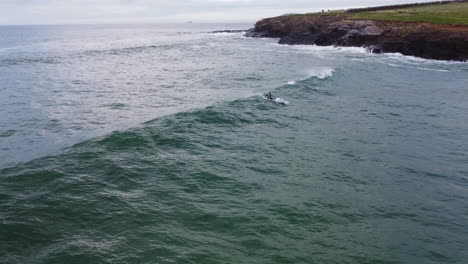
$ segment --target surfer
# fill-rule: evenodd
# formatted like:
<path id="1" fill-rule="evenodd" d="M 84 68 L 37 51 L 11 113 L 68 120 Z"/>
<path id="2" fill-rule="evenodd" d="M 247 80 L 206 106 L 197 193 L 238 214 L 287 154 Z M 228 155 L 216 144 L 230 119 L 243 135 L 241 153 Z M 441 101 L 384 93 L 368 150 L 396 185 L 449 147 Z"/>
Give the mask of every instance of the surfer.
<path id="1" fill-rule="evenodd" d="M 283 99 L 272 96 L 271 92 L 266 94 L 265 93 L 266 99 L 267 99 L 274 102 L 274 103 L 283 105 L 287 105 L 290 103 L 287 101 L 283 100 Z"/>

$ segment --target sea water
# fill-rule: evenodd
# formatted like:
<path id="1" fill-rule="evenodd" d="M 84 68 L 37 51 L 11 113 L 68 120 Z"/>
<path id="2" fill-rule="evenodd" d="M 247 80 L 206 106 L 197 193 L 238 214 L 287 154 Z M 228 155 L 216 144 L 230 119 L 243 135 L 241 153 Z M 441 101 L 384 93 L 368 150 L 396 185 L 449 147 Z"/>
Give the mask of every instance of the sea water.
<path id="1" fill-rule="evenodd" d="M 361 48 L 350 48 L 277 45 L 275 39 L 246 39 L 242 33 L 208 33 L 215 30 L 248 28 L 252 25 L 212 24 L 175 25 L 0 26 L 0 263 L 463 263 L 467 260 L 468 214 L 468 63 L 426 60 L 394 54 L 374 55 Z M 265 99 L 264 94 L 269 93 L 290 103 L 281 105 Z"/>

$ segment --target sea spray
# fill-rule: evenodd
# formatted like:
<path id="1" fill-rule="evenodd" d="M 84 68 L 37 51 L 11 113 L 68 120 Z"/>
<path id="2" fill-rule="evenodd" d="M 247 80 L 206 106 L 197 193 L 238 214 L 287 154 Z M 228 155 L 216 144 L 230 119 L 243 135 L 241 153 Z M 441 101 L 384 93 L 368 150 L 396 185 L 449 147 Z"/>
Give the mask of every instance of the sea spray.
<path id="1" fill-rule="evenodd" d="M 322 79 L 333 76 L 334 71 L 336 71 L 332 68 L 326 67 L 320 67 L 318 68 L 309 69 L 306 73 L 310 76 L 308 77 L 316 77 Z"/>

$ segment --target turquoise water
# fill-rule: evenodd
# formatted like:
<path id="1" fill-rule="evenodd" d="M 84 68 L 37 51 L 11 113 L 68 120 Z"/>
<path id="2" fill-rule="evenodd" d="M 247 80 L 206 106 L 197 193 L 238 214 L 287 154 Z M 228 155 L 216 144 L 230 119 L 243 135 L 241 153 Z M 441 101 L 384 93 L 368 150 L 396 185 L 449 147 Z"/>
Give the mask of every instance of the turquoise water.
<path id="1" fill-rule="evenodd" d="M 107 26 L 80 28 L 74 38 L 68 39 L 69 28 L 24 28 L 28 36 L 47 35 L 36 42 L 35 47 L 20 48 L 12 41 L 1 40 L 7 50 L 0 54 L 1 130 L 0 147 L 3 160 L 0 172 L 0 263 L 463 263 L 467 260 L 468 214 L 468 113 L 468 64 L 423 60 L 394 54 L 384 55 L 367 54 L 360 49 L 274 45 L 275 40 L 242 38 L 241 34 L 205 34 L 212 29 L 241 27 L 237 25 L 191 25 L 181 28 L 148 26 L 128 29 Z M 277 105 L 261 97 L 267 91 L 290 102 L 288 106 Z M 88 43 L 98 36 L 106 36 L 98 43 Z M 44 62 L 44 58 L 54 58 L 54 63 Z"/>

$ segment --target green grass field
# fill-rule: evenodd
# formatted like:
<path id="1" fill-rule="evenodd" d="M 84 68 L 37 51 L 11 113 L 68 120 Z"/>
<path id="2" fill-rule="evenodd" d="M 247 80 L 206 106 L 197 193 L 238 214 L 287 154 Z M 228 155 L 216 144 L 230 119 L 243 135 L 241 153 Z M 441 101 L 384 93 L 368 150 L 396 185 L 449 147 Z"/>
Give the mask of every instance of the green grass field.
<path id="1" fill-rule="evenodd" d="M 462 3 L 438 4 L 425 6 L 404 8 L 398 9 L 379 11 L 362 12 L 349 14 L 349 18 L 354 19 L 360 19 L 383 20 L 392 21 L 415 22 L 426 22 L 440 24 L 449 24 L 468 25 L 468 2 L 464 2 Z"/>
<path id="2" fill-rule="evenodd" d="M 348 13 L 344 10 L 335 10 L 328 12 L 324 12 L 301 14 L 286 15 L 286 17 L 299 16 L 313 16 L 320 15 L 345 17 L 351 19 L 359 19 L 382 20 L 391 21 L 414 22 L 425 22 L 439 24 L 468 25 L 468 2 L 461 3 L 437 4 L 415 7 L 400 8 L 380 11 L 372 11 L 353 13 Z"/>

